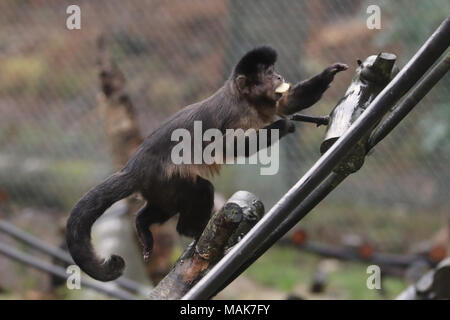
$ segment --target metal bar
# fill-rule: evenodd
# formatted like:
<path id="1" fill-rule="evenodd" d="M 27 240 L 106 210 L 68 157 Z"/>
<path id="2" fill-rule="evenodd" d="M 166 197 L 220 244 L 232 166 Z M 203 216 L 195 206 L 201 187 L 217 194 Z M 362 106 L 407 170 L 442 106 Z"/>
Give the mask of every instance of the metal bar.
<path id="1" fill-rule="evenodd" d="M 301 245 L 296 245 L 289 239 L 282 239 L 279 243 L 285 246 L 292 246 L 300 250 L 326 257 L 335 258 L 341 260 L 358 261 L 369 262 L 380 265 L 399 267 L 406 268 L 418 261 L 424 261 L 430 266 L 434 264 L 425 257 L 419 255 L 395 254 L 380 252 L 375 252 L 369 257 L 365 258 L 360 255 L 357 248 L 341 246 L 339 247 L 327 245 L 315 242 L 307 242 Z"/>
<path id="2" fill-rule="evenodd" d="M 47 263 L 36 258 L 28 254 L 19 251 L 12 248 L 5 244 L 0 242 L 0 253 L 12 259 L 17 261 L 28 265 L 39 270 L 52 274 L 63 279 L 67 279 L 68 276 L 64 268 Z M 136 296 L 130 294 L 124 291 L 115 288 L 111 288 L 107 285 L 103 284 L 87 279 L 81 278 L 81 285 L 95 290 L 110 296 L 116 298 L 124 300 L 136 300 Z"/>
<path id="3" fill-rule="evenodd" d="M 231 277 L 227 281 L 220 290 L 230 283 L 255 261 L 288 231 L 343 181 L 347 177 L 333 173 L 305 199 L 271 235 L 269 235 L 262 245 L 248 261 Z M 447 55 L 416 85 L 403 101 L 399 104 L 395 110 L 379 127 L 368 142 L 369 146 L 367 152 L 371 149 L 396 127 L 398 124 L 420 101 L 445 74 L 448 70 L 449 60 L 449 55 Z"/>
<path id="4" fill-rule="evenodd" d="M 435 65 L 432 69 L 414 88 L 398 105 L 390 115 L 383 122 L 377 129 L 370 138 L 367 146 L 368 150 L 372 149 L 375 145 L 387 136 L 409 113 L 425 96 L 449 70 L 450 66 L 450 54 L 447 54 L 440 62 Z"/>
<path id="5" fill-rule="evenodd" d="M 440 60 L 432 69 L 408 94 L 399 104 L 394 111 L 389 115 L 387 119 L 383 121 L 369 140 L 368 145 L 367 152 L 373 148 L 377 144 L 395 128 L 400 122 L 421 100 L 448 71 L 450 62 L 449 58 L 450 54 L 447 54 L 447 56 Z M 244 270 L 269 248 L 273 243 L 277 241 L 286 233 L 311 210 L 319 203 L 344 180 L 346 176 L 339 175 L 333 172 L 321 185 L 313 191 L 266 240 L 261 247 L 250 260 L 241 267 Z M 238 275 L 233 275 L 229 282 L 234 280 Z"/>
<path id="6" fill-rule="evenodd" d="M 276 242 L 283 236 L 300 220 L 305 216 L 343 181 L 347 176 L 342 174 L 332 173 L 289 215 L 263 242 L 259 249 L 232 275 L 227 280 L 215 293 L 214 295 L 218 293 L 236 278 L 252 264 Z"/>
<path id="7" fill-rule="evenodd" d="M 69 253 L 57 247 L 55 247 L 44 242 L 38 238 L 31 235 L 18 228 L 12 224 L 7 222 L 3 220 L 0 220 L 0 232 L 7 234 L 20 241 L 39 251 L 49 255 L 58 259 L 70 265 L 76 265 Z M 127 278 L 122 277 L 112 282 L 116 283 L 123 288 L 132 292 L 140 294 L 144 293 L 146 289 L 137 283 Z"/>
<path id="8" fill-rule="evenodd" d="M 7 234 L 16 239 L 36 249 L 37 250 L 47 254 L 69 264 L 75 264 L 71 257 L 68 253 L 61 249 L 48 244 L 16 227 L 16 226 L 3 220 L 0 220 L 0 232 Z"/>
<path id="9" fill-rule="evenodd" d="M 312 116 L 301 114 L 295 114 L 289 119 L 293 121 L 298 121 L 305 122 L 314 123 L 318 126 L 323 125 L 328 125 L 330 118 L 329 116 Z"/>
<path id="10" fill-rule="evenodd" d="M 211 297 L 246 261 L 252 255 L 260 248 L 265 239 L 267 234 L 271 234 L 308 195 L 328 176 L 334 167 L 359 140 L 377 123 L 395 102 L 413 86 L 448 47 L 450 39 L 450 15 L 445 20 L 408 63 L 384 89 L 342 137 L 341 136 L 313 166 L 283 197 L 237 245 L 203 278 L 185 295 L 182 299 L 206 299 Z"/>
<path id="11" fill-rule="evenodd" d="M 253 263 L 266 251 L 308 213 L 341 183 L 347 177 L 333 173 L 306 198 L 271 235 L 269 235 L 262 245 L 248 261 L 239 268 L 235 274 L 227 280 L 218 292 L 228 285 Z M 449 68 L 449 53 L 447 56 L 437 63 L 432 69 L 408 94 L 399 104 L 394 111 L 382 123 L 368 141 L 367 153 L 369 151 L 394 129 L 403 119 L 421 100 L 446 73 Z"/>

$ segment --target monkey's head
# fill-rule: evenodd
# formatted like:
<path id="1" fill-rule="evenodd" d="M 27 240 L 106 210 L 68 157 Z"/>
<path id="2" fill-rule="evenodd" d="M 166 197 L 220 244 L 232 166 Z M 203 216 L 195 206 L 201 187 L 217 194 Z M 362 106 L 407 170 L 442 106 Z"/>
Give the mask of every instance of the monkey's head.
<path id="1" fill-rule="evenodd" d="M 275 104 L 277 100 L 281 98 L 282 93 L 288 90 L 289 86 L 284 89 L 280 89 L 285 82 L 282 76 L 275 72 L 274 65 L 277 58 L 277 52 L 272 48 L 268 46 L 262 46 L 254 49 L 245 54 L 237 64 L 233 71 L 232 79 L 241 96 L 251 103 L 266 103 Z"/>

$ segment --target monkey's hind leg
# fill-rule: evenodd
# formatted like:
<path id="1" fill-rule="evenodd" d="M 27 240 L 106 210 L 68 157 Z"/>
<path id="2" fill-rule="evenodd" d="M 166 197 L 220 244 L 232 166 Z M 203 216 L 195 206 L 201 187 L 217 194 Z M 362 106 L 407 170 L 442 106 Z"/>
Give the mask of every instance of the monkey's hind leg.
<path id="1" fill-rule="evenodd" d="M 197 176 L 197 180 L 192 187 L 185 191 L 187 194 L 186 201 L 181 204 L 179 219 L 177 225 L 177 230 L 180 234 L 197 239 L 199 238 L 207 224 L 211 216 L 214 204 L 214 186 L 207 180 Z"/>
<path id="2" fill-rule="evenodd" d="M 154 242 L 153 238 L 152 233 L 149 228 L 152 224 L 157 223 L 162 223 L 169 219 L 171 216 L 162 211 L 152 206 L 147 203 L 146 205 L 137 212 L 135 222 L 137 234 L 140 241 L 143 247 L 143 255 L 145 262 L 150 258 L 152 251 Z"/>

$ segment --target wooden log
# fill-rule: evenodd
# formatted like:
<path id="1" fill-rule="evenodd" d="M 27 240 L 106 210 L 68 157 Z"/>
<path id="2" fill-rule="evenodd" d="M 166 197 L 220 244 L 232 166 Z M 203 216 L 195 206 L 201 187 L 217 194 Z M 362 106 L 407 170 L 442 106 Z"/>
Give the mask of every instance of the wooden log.
<path id="1" fill-rule="evenodd" d="M 180 257 L 171 271 L 151 292 L 149 298 L 161 300 L 172 299 L 180 299 L 193 286 L 225 255 L 227 251 L 239 241 L 241 237 L 247 233 L 259 220 L 264 215 L 264 207 L 261 201 L 257 197 L 250 193 L 245 191 L 238 191 L 228 200 L 220 210 L 214 213 L 208 224 L 199 239 L 190 244 Z"/>
<path id="2" fill-rule="evenodd" d="M 100 84 L 102 91 L 97 98 L 100 115 L 105 127 L 105 129 L 110 146 L 115 168 L 120 171 L 144 139 L 139 128 L 136 110 L 129 95 L 125 89 L 126 80 L 123 74 L 117 65 L 112 60 L 107 50 L 104 37 L 98 38 L 99 56 L 99 71 Z M 167 225 L 153 225 L 151 228 L 155 244 L 152 254 L 152 258 L 145 264 L 148 274 L 154 283 L 158 283 L 167 273 L 170 269 L 172 253 L 175 240 L 175 232 Z M 145 203 L 134 194 L 126 199 L 127 205 L 127 213 L 130 218 L 133 231 L 134 227 L 134 214 Z M 135 239 L 136 246 L 141 250 L 141 245 L 136 236 Z"/>
<path id="3" fill-rule="evenodd" d="M 409 287 L 399 295 L 397 296 L 396 300 L 417 300 L 446 299 L 446 300 L 450 299 L 450 257 L 448 257 L 440 262 L 435 269 L 431 270 L 421 277 L 417 283 Z"/>
<path id="4" fill-rule="evenodd" d="M 391 79 L 393 75 L 394 65 L 396 58 L 395 54 L 385 53 L 381 53 L 377 56 L 373 55 L 367 58 L 364 62 L 358 61 L 359 66 L 356 70 L 355 75 L 343 98 L 338 103 L 331 112 L 327 129 L 324 140 L 320 147 L 320 152 L 323 154 L 348 130 L 353 123 L 365 110 Z M 346 158 L 334 169 L 334 172 L 347 174 L 355 172 L 362 167 L 366 153 L 366 144 L 370 134 L 370 130 L 354 147 L 348 154 Z"/>

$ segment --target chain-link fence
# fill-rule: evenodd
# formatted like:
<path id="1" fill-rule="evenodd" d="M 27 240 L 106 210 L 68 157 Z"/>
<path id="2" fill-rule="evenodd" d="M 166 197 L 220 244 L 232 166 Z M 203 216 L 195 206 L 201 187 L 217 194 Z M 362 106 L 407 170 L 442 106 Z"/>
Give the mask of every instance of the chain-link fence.
<path id="1" fill-rule="evenodd" d="M 357 60 L 382 51 L 397 53 L 399 66 L 403 65 L 450 12 L 450 2 L 446 0 L 361 1 L 347 0 L 334 1 L 266 0 L 254 1 L 186 0 L 158 1 L 76 0 L 81 9 L 81 30 L 67 30 L 66 25 L 66 8 L 74 1 L 50 0 L 7 0 L 0 2 L 0 200 L 15 208 L 26 207 L 56 208 L 65 215 L 80 196 L 112 171 L 112 162 L 104 130 L 96 109 L 96 95 L 99 91 L 96 65 L 98 53 L 96 42 L 100 34 L 105 36 L 107 48 L 127 78 L 127 89 L 137 109 L 142 132 L 148 134 L 178 109 L 205 97 L 221 86 L 234 64 L 245 51 L 259 44 L 270 44 L 279 51 L 278 71 L 292 83 L 314 75 L 333 62 L 344 62 L 355 68 Z M 448 77 L 437 85 L 411 115 L 368 158 L 363 169 L 347 180 L 303 222 L 313 238 L 324 241 L 336 241 L 344 234 L 358 234 L 388 250 L 405 250 L 406 245 L 431 237 L 448 218 L 450 177 L 449 100 L 450 81 Z M 256 168 L 248 165 L 227 167 L 214 182 L 217 191 L 227 196 L 239 189 L 249 190 L 260 196 L 268 209 L 318 159 L 320 142 L 324 135 L 324 128 L 300 123 L 295 135 L 281 142 L 280 174 L 273 176 L 260 176 Z M 337 76 L 332 86 L 317 105 L 305 112 L 315 115 L 326 115 L 343 95 L 354 72 L 350 70 Z M 367 8 L 371 3 L 381 7 L 381 31 L 366 28 Z"/>

